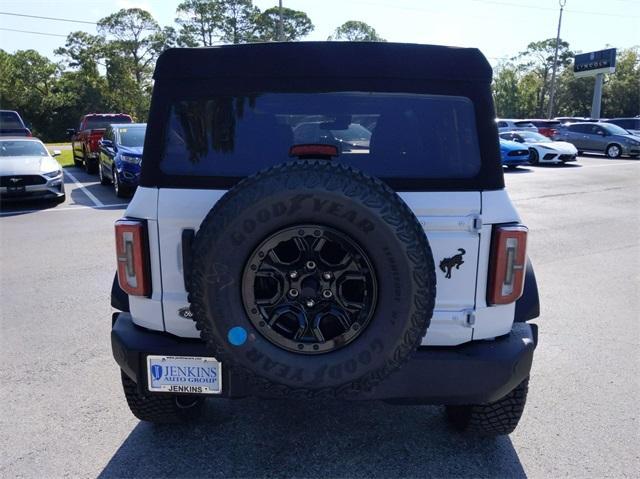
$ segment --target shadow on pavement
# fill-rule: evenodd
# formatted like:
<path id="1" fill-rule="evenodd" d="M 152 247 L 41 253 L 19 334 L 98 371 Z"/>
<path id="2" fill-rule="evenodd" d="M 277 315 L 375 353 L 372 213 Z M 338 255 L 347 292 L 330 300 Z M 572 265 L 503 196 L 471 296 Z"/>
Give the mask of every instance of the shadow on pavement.
<path id="1" fill-rule="evenodd" d="M 518 174 L 531 173 L 534 171 L 530 169 L 529 165 L 525 166 L 519 166 L 515 168 L 503 168 L 503 171 L 506 175 L 506 173 L 513 174 Z"/>
<path id="2" fill-rule="evenodd" d="M 54 208 L 60 204 L 52 199 L 39 199 L 37 200 L 14 200 L 10 201 L 2 200 L 0 203 L 0 215 L 3 217 L 23 215 L 45 210 Z"/>
<path id="3" fill-rule="evenodd" d="M 393 406 L 380 402 L 329 402 L 317 403 L 291 400 L 271 401 L 250 399 L 235 400 L 210 400 L 204 422 L 189 425 L 157 426 L 141 422 L 132 431 L 100 474 L 99 478 L 124 477 L 284 477 L 291 476 L 316 478 L 339 477 L 498 477 L 522 478 L 526 476 L 509 437 L 486 438 L 455 433 L 447 427 L 442 408 L 429 406 Z"/>

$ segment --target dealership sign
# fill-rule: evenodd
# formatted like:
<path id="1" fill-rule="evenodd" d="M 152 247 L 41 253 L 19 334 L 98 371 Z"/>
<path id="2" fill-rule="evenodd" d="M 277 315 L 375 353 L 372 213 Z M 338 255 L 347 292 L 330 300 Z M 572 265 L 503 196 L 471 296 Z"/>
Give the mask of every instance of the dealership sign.
<path id="1" fill-rule="evenodd" d="M 574 75 L 577 77 L 593 76 L 600 73 L 612 73 L 615 71 L 616 53 L 615 47 L 610 49 L 603 50 L 576 55 L 574 59 Z"/>

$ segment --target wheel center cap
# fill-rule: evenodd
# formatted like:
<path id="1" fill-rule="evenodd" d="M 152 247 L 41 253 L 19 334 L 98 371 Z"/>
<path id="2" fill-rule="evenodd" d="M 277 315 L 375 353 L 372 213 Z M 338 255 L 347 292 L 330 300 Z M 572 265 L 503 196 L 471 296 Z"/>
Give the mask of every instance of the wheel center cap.
<path id="1" fill-rule="evenodd" d="M 317 279 L 313 276 L 308 276 L 302 280 L 301 285 L 301 293 L 303 298 L 314 298 L 318 295 L 319 291 L 319 283 Z"/>

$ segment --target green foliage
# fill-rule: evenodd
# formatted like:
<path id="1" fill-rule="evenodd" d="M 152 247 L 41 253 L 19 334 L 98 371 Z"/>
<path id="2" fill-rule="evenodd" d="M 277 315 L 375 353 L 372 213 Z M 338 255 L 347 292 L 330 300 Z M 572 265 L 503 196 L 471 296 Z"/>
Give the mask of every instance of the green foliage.
<path id="1" fill-rule="evenodd" d="M 543 41 L 530 43 L 526 50 L 507 63 L 500 65 L 496 70 L 492 87 L 498 116 L 508 118 L 545 118 L 548 106 L 550 85 L 554 59 L 555 39 L 548 39 Z M 616 72 L 605 76 L 602 103 L 602 117 L 635 116 L 640 112 L 640 55 L 638 47 L 618 51 Z M 556 80 L 556 92 L 554 104 L 554 111 L 556 116 L 590 116 L 594 85 L 594 77 L 576 78 L 573 73 L 573 54 L 567 42 L 561 41 L 559 49 Z"/>
<path id="2" fill-rule="evenodd" d="M 220 36 L 220 27 L 222 20 L 222 13 L 220 7 L 220 2 L 213 0 L 186 0 L 179 4 L 176 11 L 177 15 L 175 22 L 180 26 L 178 41 L 179 46 L 193 47 L 198 46 L 213 46 Z"/>
<path id="3" fill-rule="evenodd" d="M 220 29 L 221 33 L 220 38 L 224 43 L 231 43 L 235 44 L 249 42 L 254 38 L 254 34 L 256 27 L 256 21 L 260 13 L 259 9 L 252 4 L 252 0 L 217 0 L 220 10 Z"/>
<path id="4" fill-rule="evenodd" d="M 313 31 L 314 26 L 311 20 L 305 12 L 282 7 L 283 41 L 295 41 L 307 35 Z M 278 41 L 278 27 L 280 12 L 278 7 L 272 7 L 259 14 L 256 20 L 256 25 L 255 40 L 260 41 Z"/>
<path id="5" fill-rule="evenodd" d="M 332 36 L 330 36 L 327 40 L 365 41 L 384 42 L 385 40 L 379 36 L 374 28 L 364 22 L 351 20 L 346 22 L 337 28 Z"/>

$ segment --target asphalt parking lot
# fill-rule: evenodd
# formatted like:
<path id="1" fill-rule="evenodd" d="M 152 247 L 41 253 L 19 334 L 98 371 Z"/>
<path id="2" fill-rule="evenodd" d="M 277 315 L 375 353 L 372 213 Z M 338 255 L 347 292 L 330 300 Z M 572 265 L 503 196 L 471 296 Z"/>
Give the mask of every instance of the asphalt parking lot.
<path id="1" fill-rule="evenodd" d="M 225 400 L 209 401 L 205 421 L 196 425 L 158 427 L 136 421 L 126 406 L 109 345 L 110 318 L 109 291 L 114 270 L 113 221 L 122 215 L 126 205 L 108 188 L 76 168 L 66 168 L 67 201 L 55 207 L 38 204 L 4 206 L 0 214 L 0 360 L 0 431 L 0 477 L 275 477 L 636 477 L 640 468 L 639 448 L 640 347 L 640 160 L 612 160 L 594 156 L 565 167 L 525 167 L 505 174 L 508 190 L 525 223 L 531 229 L 529 253 L 535 267 L 541 295 L 540 339 L 531 379 L 529 401 L 521 424 L 512 436 L 493 439 L 457 435 L 446 426 L 441 408 L 426 406 L 394 406 L 383 403 L 312 403 L 289 401 Z"/>

